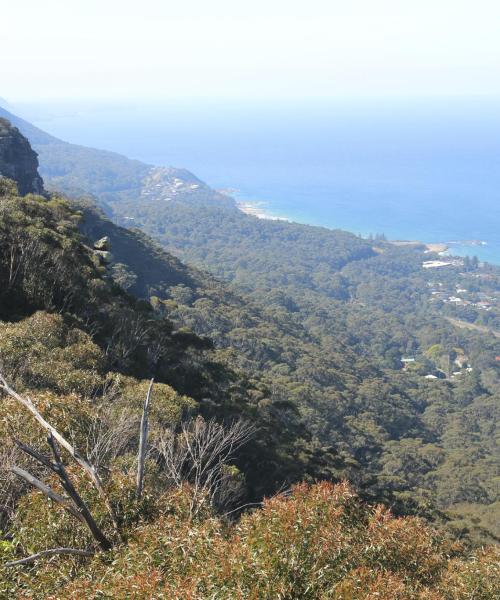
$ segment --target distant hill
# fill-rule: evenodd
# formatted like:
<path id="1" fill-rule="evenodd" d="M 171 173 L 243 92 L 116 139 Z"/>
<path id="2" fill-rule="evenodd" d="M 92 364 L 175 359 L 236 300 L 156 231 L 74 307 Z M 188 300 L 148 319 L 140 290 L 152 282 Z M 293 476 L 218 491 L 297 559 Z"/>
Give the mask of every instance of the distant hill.
<path id="1" fill-rule="evenodd" d="M 151 167 L 144 164 L 110 152 L 67 143 L 45 132 L 0 107 L 0 117 L 7 119 L 27 137 L 39 155 L 41 173 L 49 189 L 57 189 L 73 196 L 92 194 L 98 196 L 104 206 L 108 199 L 125 196 L 132 198 L 140 193 L 142 178 L 146 176 Z"/>
<path id="2" fill-rule="evenodd" d="M 136 201 L 143 193 L 147 196 L 151 187 L 157 194 L 162 193 L 178 194 L 181 187 L 192 196 L 211 196 L 222 201 L 223 197 L 212 190 L 187 170 L 171 168 L 158 168 L 116 153 L 73 144 L 61 140 L 49 134 L 0 106 L 0 116 L 8 120 L 27 137 L 39 156 L 41 173 L 48 189 L 58 190 L 74 197 L 91 194 L 107 212 L 111 212 L 110 206 L 127 200 Z"/>
<path id="3" fill-rule="evenodd" d="M 129 227 L 141 227 L 163 244 L 166 249 L 194 264 L 245 286 L 255 280 L 255 272 L 268 273 L 269 285 L 275 285 L 274 274 L 285 270 L 288 281 L 298 283 L 300 279 L 303 286 L 317 285 L 320 279 L 313 274 L 320 268 L 324 281 L 350 261 L 374 255 L 370 244 L 349 233 L 283 222 L 262 221 L 238 211 L 235 200 L 212 189 L 187 170 L 171 167 L 154 167 L 110 152 L 88 148 L 61 141 L 7 112 L 0 109 L 0 115 L 5 115 L 31 140 L 40 157 L 40 169 L 49 189 L 56 189 L 73 196 L 92 195 L 101 207 L 120 224 Z"/>
<path id="4" fill-rule="evenodd" d="M 22 132 L 24 136 L 28 138 L 33 148 L 35 148 L 35 146 L 52 143 L 65 143 L 45 132 L 23 119 L 8 111 L 0 100 L 0 117 L 8 120 L 12 125 L 16 127 Z"/>

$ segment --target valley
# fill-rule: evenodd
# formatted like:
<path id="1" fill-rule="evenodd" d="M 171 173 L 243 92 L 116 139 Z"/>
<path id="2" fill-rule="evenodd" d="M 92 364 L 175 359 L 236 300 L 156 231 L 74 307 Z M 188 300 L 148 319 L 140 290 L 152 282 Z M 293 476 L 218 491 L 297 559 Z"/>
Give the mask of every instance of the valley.
<path id="1" fill-rule="evenodd" d="M 456 303 L 443 302 L 467 280 L 474 295 L 493 295 L 500 287 L 500 271 L 495 267 L 460 261 L 437 270 L 421 268 L 432 257 L 419 247 L 395 246 L 383 239 L 367 240 L 343 231 L 255 218 L 240 211 L 233 199 L 212 190 L 193 175 L 178 168 L 154 169 L 123 157 L 59 142 L 18 121 L 28 135 L 32 131 L 48 189 L 59 184 L 69 200 L 58 195 L 16 197 L 16 189 L 5 183 L 0 218 L 3 290 L 0 300 L 2 374 L 20 390 L 48 400 L 56 423 L 86 444 L 93 418 L 112 433 L 120 415 L 138 410 L 149 379 L 154 378 L 161 404 L 154 413 L 154 432 L 186 425 L 191 417 L 229 424 L 240 417 L 252 426 L 253 436 L 232 459 L 229 482 L 240 503 L 259 506 L 263 498 L 302 482 L 347 480 L 363 502 L 388 504 L 396 515 L 422 519 L 444 529 L 451 538 L 462 538 L 470 548 L 498 542 L 498 450 L 495 441 L 500 395 L 500 342 L 481 322 L 498 320 L 498 307 L 483 312 L 478 302 L 466 306 L 471 327 L 463 328 Z M 429 373 L 443 371 L 461 356 L 474 366 L 456 378 L 428 379 Z M 127 433 L 112 462 L 128 461 L 136 449 L 134 434 Z M 24 416 L 7 403 L 6 424 L 22 436 Z M 9 478 L 9 501 L 15 507 L 24 490 Z M 311 493 L 336 497 L 338 489 L 312 486 Z M 402 357 L 414 357 L 410 367 L 402 370 Z M 14 256 L 20 267 L 13 269 L 7 257 Z M 77 157 L 83 158 L 76 171 L 70 166 Z M 104 262 L 96 247 L 110 253 Z M 150 514 L 158 516 L 163 509 L 157 504 Z M 164 494 L 174 489 L 164 482 Z M 159 467 L 163 460 L 155 449 Z"/>

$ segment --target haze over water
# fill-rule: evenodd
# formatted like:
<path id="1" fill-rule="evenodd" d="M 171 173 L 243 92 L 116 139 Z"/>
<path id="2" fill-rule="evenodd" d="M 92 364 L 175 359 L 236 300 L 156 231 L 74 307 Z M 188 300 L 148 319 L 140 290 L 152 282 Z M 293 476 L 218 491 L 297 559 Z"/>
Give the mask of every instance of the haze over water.
<path id="1" fill-rule="evenodd" d="M 152 164 L 186 167 L 214 188 L 234 188 L 238 199 L 258 203 L 263 212 L 301 222 L 348 230 L 365 235 L 383 233 L 390 239 L 416 239 L 428 242 L 473 241 L 487 242 L 484 246 L 451 245 L 452 253 L 476 255 L 481 259 L 500 264 L 500 102 L 496 99 L 443 99 L 421 100 L 375 100 L 304 103 L 300 105 L 253 105 L 205 103 L 130 105 L 53 106 L 21 107 L 23 115 L 47 131 L 67 141 L 116 151 Z"/>

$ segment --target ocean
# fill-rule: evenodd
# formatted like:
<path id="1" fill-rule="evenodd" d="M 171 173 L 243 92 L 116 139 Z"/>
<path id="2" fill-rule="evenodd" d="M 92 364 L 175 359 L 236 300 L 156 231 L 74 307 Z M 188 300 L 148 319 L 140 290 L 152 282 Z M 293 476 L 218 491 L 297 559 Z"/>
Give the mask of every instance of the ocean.
<path id="1" fill-rule="evenodd" d="M 448 243 L 453 254 L 477 256 L 482 260 L 500 264 L 500 103 L 498 98 L 458 98 L 402 99 L 377 99 L 266 103 L 218 102 L 72 103 L 21 105 L 19 112 L 40 127 L 67 141 L 116 151 L 152 164 L 185 167 L 216 189 L 231 189 L 238 200 L 255 205 L 261 213 L 304 223 L 344 229 L 363 235 L 383 233 L 390 239 Z"/>

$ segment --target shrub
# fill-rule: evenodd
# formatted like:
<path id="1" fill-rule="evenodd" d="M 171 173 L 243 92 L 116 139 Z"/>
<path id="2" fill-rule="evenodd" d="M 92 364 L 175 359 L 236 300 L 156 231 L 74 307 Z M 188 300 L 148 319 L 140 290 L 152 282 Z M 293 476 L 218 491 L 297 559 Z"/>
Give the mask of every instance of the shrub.
<path id="1" fill-rule="evenodd" d="M 469 557 L 457 546 L 447 541 L 419 519 L 393 517 L 386 509 L 364 505 L 347 484 L 320 483 L 312 486 L 301 484 L 293 489 L 292 494 L 280 495 L 265 501 L 263 507 L 246 515 L 236 525 L 227 524 L 208 513 L 193 522 L 187 519 L 185 507 L 188 490 L 179 489 L 164 496 L 164 505 L 157 518 L 138 527 L 127 546 L 117 550 L 110 562 L 97 557 L 88 569 L 66 589 L 67 598 L 158 598 L 204 600 L 208 598 L 254 600 L 269 598 L 280 600 L 348 600 L 441 600 L 490 599 L 498 597 L 498 550 L 491 549 Z"/>
<path id="2" fill-rule="evenodd" d="M 29 387 L 44 388 L 65 394 L 75 392 L 84 395 L 92 395 L 101 384 L 105 358 L 101 350 L 92 340 L 89 335 L 78 329 L 67 326 L 60 315 L 54 315 L 43 312 L 38 312 L 18 323 L 0 323 L 0 363 L 4 376 L 9 378 L 12 383 Z"/>

